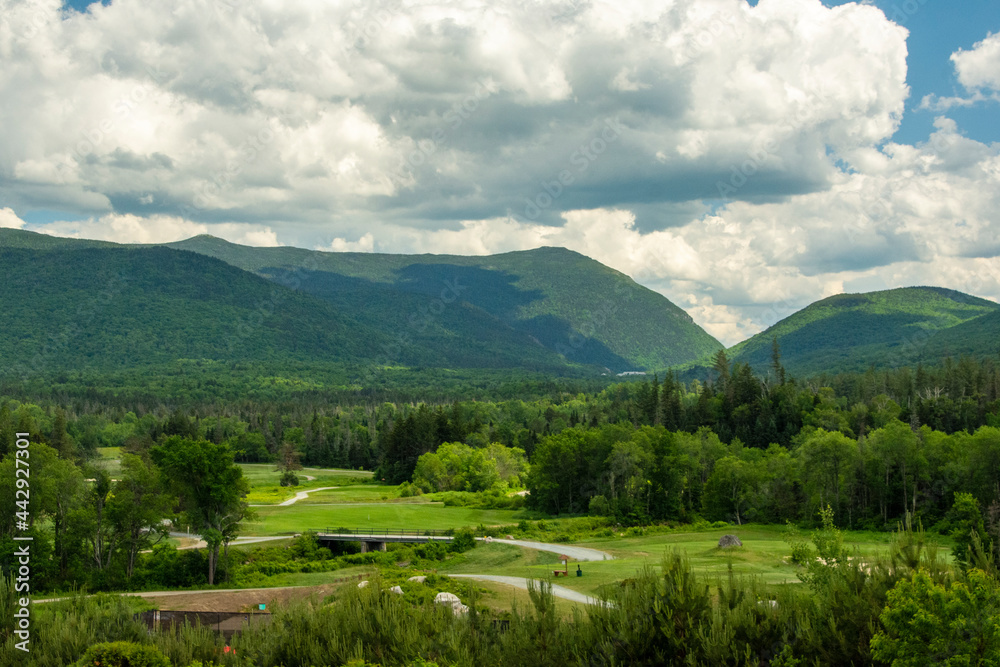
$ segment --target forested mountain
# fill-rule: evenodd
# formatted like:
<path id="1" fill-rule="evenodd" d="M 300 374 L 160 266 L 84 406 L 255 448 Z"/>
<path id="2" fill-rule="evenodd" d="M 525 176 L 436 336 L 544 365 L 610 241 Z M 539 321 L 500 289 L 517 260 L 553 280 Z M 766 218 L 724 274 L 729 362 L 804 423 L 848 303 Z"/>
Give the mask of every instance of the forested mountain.
<path id="1" fill-rule="evenodd" d="M 522 369 L 558 375 L 677 367 L 703 360 L 681 377 L 710 377 L 711 356 L 722 347 L 677 306 L 620 273 L 575 252 L 551 247 L 489 256 L 403 255 L 322 252 L 289 247 L 261 248 L 236 245 L 207 235 L 164 246 L 142 246 L 59 238 L 4 228 L 0 233 L 0 249 L 4 259 L 0 301 L 11 321 L 0 334 L 0 350 L 8 368 L 43 359 L 45 368 L 127 368 L 187 359 L 349 364 L 354 381 L 367 386 L 365 369 Z M 727 351 L 730 362 L 747 363 L 758 373 L 771 367 L 775 337 L 787 372 L 798 377 L 940 363 L 946 358 L 995 356 L 1000 350 L 1000 304 L 952 290 L 934 287 L 914 287 L 862 294 L 843 294 L 820 300 Z"/>
<path id="2" fill-rule="evenodd" d="M 354 364 L 351 376 L 367 385 L 365 370 L 389 367 L 521 369 L 557 374 L 578 374 L 583 364 L 595 375 L 605 367 L 619 371 L 688 361 L 721 346 L 672 303 L 619 273 L 574 252 L 553 248 L 488 257 L 378 255 L 316 252 L 292 248 L 254 249 L 203 236 L 168 247 L 126 245 L 58 238 L 4 228 L 0 233 L 3 273 L 0 302 L 11 322 L 0 334 L 0 350 L 7 369 L 28 366 L 42 370 L 128 368 L 188 359 Z"/>
<path id="3" fill-rule="evenodd" d="M 551 247 L 486 256 L 406 255 L 319 252 L 287 247 L 259 248 L 236 245 L 210 236 L 199 236 L 169 246 L 210 255 L 283 284 L 320 296 L 373 327 L 404 333 L 430 346 L 451 345 L 457 340 L 494 340 L 498 332 L 509 329 L 577 363 L 605 366 L 613 371 L 660 368 L 686 363 L 723 347 L 682 310 L 661 295 L 641 286 L 623 274 L 575 252 Z"/>
<path id="4" fill-rule="evenodd" d="M 212 258 L 165 248 L 100 247 L 56 245 L 46 251 L 1 246 L 0 308 L 5 315 L 0 337 L 0 354 L 6 370 L 34 373 L 84 368 L 103 369 L 137 367 L 183 359 L 356 361 L 373 357 L 370 346 L 389 340 L 386 335 L 355 322 L 325 302 L 287 288 L 280 287 Z"/>
<path id="5" fill-rule="evenodd" d="M 939 363 L 946 357 L 995 355 L 1000 349 L 1000 304 L 949 289 L 934 287 L 910 287 L 870 293 L 835 295 L 812 304 L 727 351 L 730 360 L 749 364 L 757 371 L 763 370 L 772 364 L 773 340 L 777 338 L 783 365 L 794 375 L 799 376 L 865 370 L 868 366 L 885 367 Z"/>

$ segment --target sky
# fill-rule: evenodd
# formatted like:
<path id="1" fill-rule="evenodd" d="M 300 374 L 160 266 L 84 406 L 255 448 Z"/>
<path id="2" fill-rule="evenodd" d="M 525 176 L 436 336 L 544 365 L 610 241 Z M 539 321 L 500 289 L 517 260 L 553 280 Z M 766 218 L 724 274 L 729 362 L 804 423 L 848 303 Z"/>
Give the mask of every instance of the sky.
<path id="1" fill-rule="evenodd" d="M 0 0 L 0 227 L 122 242 L 166 242 L 206 233 L 244 244 L 365 252 L 483 254 L 561 245 L 603 262 L 668 297 L 723 343 L 733 344 L 829 294 L 934 284 L 1000 301 L 1000 4 L 993 0 L 896 0 L 859 3 L 812 0 L 748 0 L 360 1 L 112 0 L 104 3 Z"/>

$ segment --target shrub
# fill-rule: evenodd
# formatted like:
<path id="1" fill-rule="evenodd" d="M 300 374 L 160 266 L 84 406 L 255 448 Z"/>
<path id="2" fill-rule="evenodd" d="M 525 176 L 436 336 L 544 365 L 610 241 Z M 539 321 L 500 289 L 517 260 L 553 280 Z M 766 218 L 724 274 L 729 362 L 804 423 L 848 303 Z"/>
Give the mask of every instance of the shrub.
<path id="1" fill-rule="evenodd" d="M 611 508 L 609 503 L 605 496 L 601 495 L 596 495 L 590 499 L 588 510 L 591 515 L 600 516 L 609 516 L 611 512 Z"/>
<path id="2" fill-rule="evenodd" d="M 282 473 L 280 480 L 280 486 L 284 487 L 291 486 L 295 486 L 299 485 L 299 479 L 295 473 L 289 470 Z"/>
<path id="3" fill-rule="evenodd" d="M 473 549 L 476 545 L 474 532 L 469 528 L 463 528 L 455 532 L 451 545 L 452 552 L 460 553 Z"/>
<path id="4" fill-rule="evenodd" d="M 76 664 L 80 667 L 171 667 L 171 663 L 156 647 L 129 642 L 119 641 L 121 642 L 102 643 L 91 646 Z"/>

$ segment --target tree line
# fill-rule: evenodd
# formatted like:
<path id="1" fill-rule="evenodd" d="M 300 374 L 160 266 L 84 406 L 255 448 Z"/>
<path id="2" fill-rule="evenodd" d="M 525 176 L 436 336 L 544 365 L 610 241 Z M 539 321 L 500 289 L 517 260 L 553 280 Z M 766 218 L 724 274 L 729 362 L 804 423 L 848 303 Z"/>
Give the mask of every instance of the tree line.
<path id="1" fill-rule="evenodd" d="M 30 497 L 20 518 L 12 512 L 0 514 L 0 571 L 7 575 L 17 569 L 15 536 L 32 536 L 32 587 L 43 590 L 86 583 L 97 590 L 154 585 L 174 585 L 191 564 L 205 562 L 194 582 L 214 583 L 219 563 L 244 522 L 254 517 L 244 498 L 250 487 L 227 444 L 167 435 L 148 448 L 122 452 L 119 469 L 111 471 L 91 461 L 76 459 L 51 446 L 59 442 L 33 439 L 27 449 L 30 466 Z M 182 554 L 164 543 L 170 531 L 182 527 L 200 536 L 208 544 L 204 554 Z M 7 507 L 16 507 L 15 452 L 8 452 L 0 461 L 0 497 Z M 26 517 L 27 527 L 17 524 Z"/>

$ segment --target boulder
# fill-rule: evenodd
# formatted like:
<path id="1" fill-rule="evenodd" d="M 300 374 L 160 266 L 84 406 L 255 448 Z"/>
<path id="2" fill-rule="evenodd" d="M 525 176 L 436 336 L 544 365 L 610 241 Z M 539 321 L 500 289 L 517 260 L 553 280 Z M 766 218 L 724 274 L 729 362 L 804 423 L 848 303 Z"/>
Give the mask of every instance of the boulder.
<path id="1" fill-rule="evenodd" d="M 408 581 L 422 583 L 426 580 L 426 576 L 422 575 L 417 575 L 419 576 L 413 576 L 408 579 Z"/>
<path id="2" fill-rule="evenodd" d="M 445 604 L 450 605 L 461 604 L 461 600 L 454 594 L 447 592 L 439 592 L 433 601 L 437 604 Z"/>
<path id="3" fill-rule="evenodd" d="M 404 591 L 402 589 L 399 585 L 395 585 L 397 586 L 394 586 L 389 589 L 390 591 L 399 595 L 404 595 Z"/>
<path id="4" fill-rule="evenodd" d="M 366 581 L 362 581 L 358 584 L 358 588 L 364 588 L 368 586 L 369 585 L 369 581 L 365 580 Z"/>
<path id="5" fill-rule="evenodd" d="M 506 539 L 510 540 L 514 540 L 514 536 L 512 535 L 508 535 L 507 534 Z"/>
<path id="6" fill-rule="evenodd" d="M 468 612 L 468 607 L 460 602 L 462 601 L 455 594 L 444 592 L 439 592 L 435 598 L 434 602 L 438 604 L 442 604 L 450 606 L 455 615 L 460 615 Z"/>
<path id="7" fill-rule="evenodd" d="M 743 546 L 741 541 L 736 535 L 728 534 L 721 537 L 718 543 L 718 547 L 721 548 L 739 547 Z"/>

